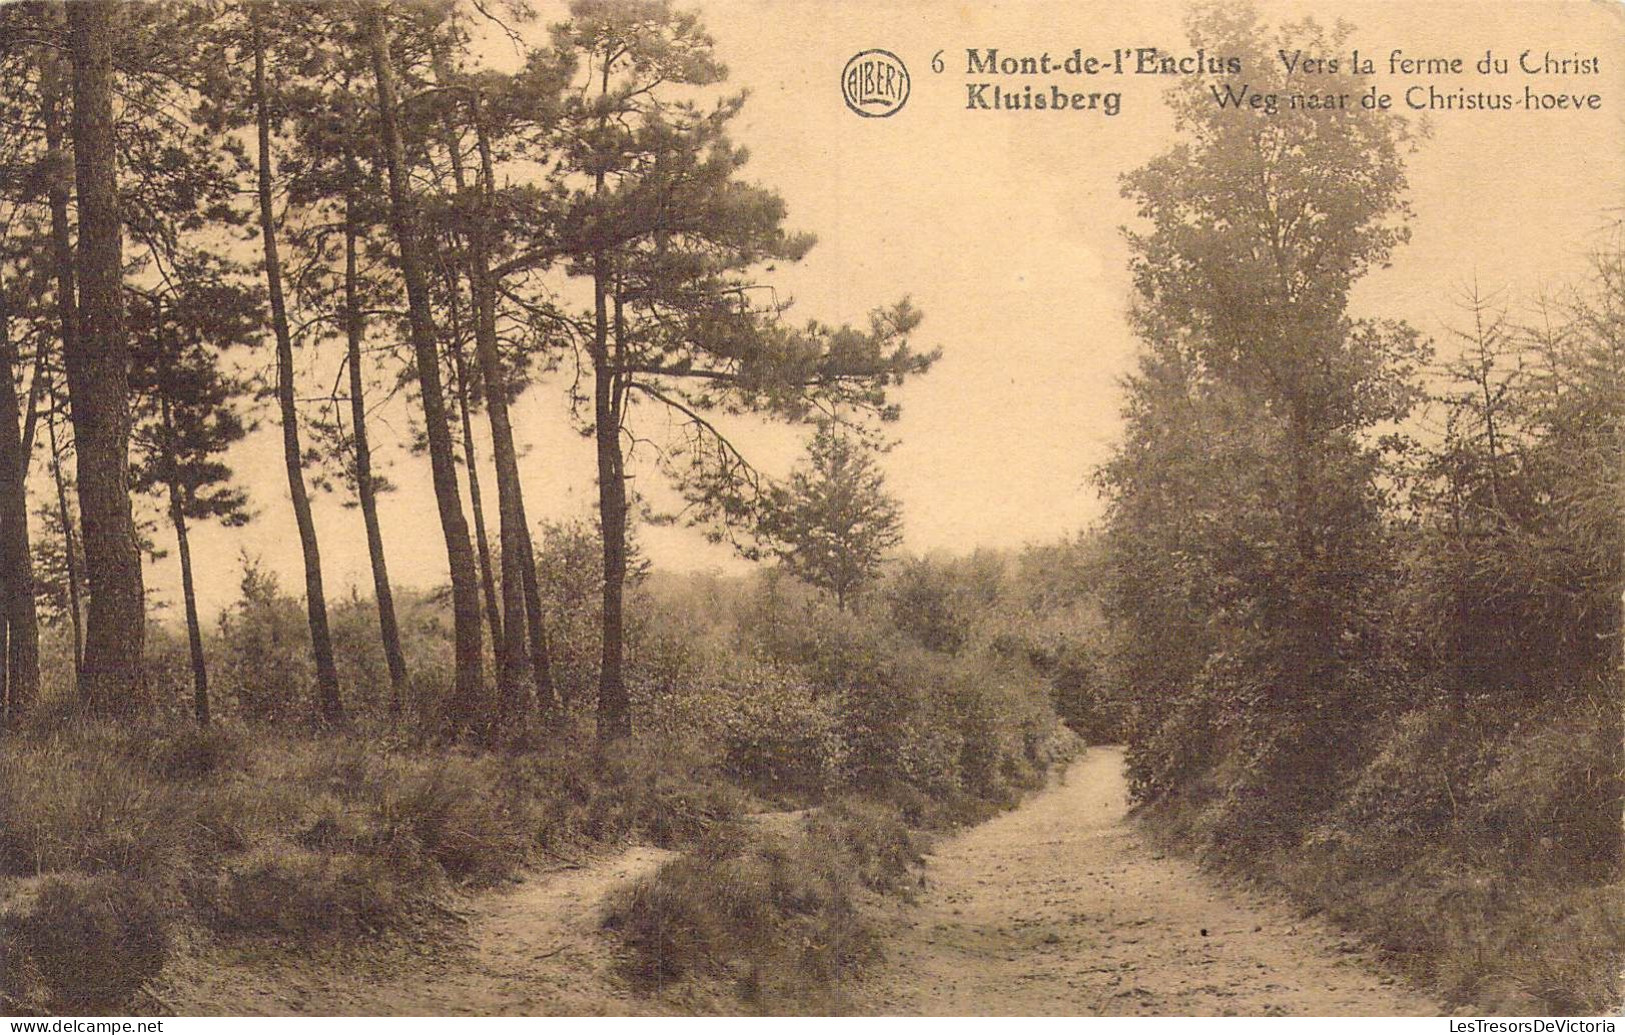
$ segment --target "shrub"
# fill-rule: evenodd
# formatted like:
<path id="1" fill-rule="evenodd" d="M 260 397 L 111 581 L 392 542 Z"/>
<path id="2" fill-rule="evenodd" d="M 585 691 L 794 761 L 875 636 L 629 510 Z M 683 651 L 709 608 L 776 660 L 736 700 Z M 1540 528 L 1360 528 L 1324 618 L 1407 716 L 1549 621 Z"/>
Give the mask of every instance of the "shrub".
<path id="1" fill-rule="evenodd" d="M 144 984 L 158 975 L 168 955 L 170 940 L 165 914 L 146 885 L 132 879 L 106 874 L 93 876 L 53 876 L 42 881 L 30 905 L 0 914 L 0 1007 L 34 1013 L 97 1014 L 121 1013 L 130 997 Z"/>
<path id="2" fill-rule="evenodd" d="M 724 766 L 727 774 L 760 793 L 775 797 L 785 795 L 817 798 L 840 782 L 847 752 L 838 719 L 827 699 L 817 699 L 809 686 L 764 669 L 755 678 L 720 695 L 723 710 L 720 735 Z"/>
<path id="3" fill-rule="evenodd" d="M 807 838 L 812 842 L 833 845 L 850 854 L 859 883 L 872 891 L 896 895 L 910 902 L 923 882 L 918 870 L 925 862 L 926 844 L 922 837 L 910 828 L 897 808 L 874 802 L 851 798 L 842 798 L 810 814 L 805 821 Z"/>
<path id="4" fill-rule="evenodd" d="M 854 792 L 885 796 L 895 784 L 907 784 L 934 798 L 946 798 L 960 790 L 959 758 L 961 741 L 937 695 L 925 687 L 888 681 L 849 687 L 835 698 L 841 727 L 849 743 L 848 785 Z"/>
<path id="5" fill-rule="evenodd" d="M 1485 731 L 1474 730 L 1470 710 L 1447 701 L 1409 711 L 1389 721 L 1387 730 L 1376 735 L 1376 751 L 1355 775 L 1337 808 L 1333 810 L 1320 836 L 1341 836 L 1337 832 L 1359 833 L 1366 841 L 1389 840 L 1409 844 L 1412 838 L 1431 837 L 1459 821 L 1462 805 L 1485 763 L 1488 748 Z"/>
<path id="6" fill-rule="evenodd" d="M 902 882 L 889 874 L 891 862 L 910 853 L 897 848 L 895 828 L 859 833 L 856 812 L 844 819 L 832 818 L 810 824 L 796 837 L 735 827 L 731 835 L 716 838 L 702 851 L 676 859 L 623 893 L 608 909 L 604 925 L 618 934 L 629 953 L 627 968 L 639 988 L 656 988 L 692 975 L 731 978 L 746 1003 L 759 1007 L 830 1012 L 836 1004 L 842 981 L 880 956 L 877 937 L 856 906 L 866 878 L 885 888 Z"/>
<path id="7" fill-rule="evenodd" d="M 458 758 L 455 763 L 438 763 L 423 771 L 411 772 L 382 790 L 379 816 L 389 831 L 409 834 L 420 850 L 454 880 L 489 884 L 516 871 L 525 861 L 531 845 L 523 824 L 491 790 L 495 782 L 479 762 Z"/>
<path id="8" fill-rule="evenodd" d="M 906 560 L 893 574 L 884 590 L 893 626 L 927 650 L 956 655 L 971 642 L 978 624 L 998 598 L 1004 561 L 996 554 L 981 552 L 952 562 L 931 558 Z"/>
<path id="9" fill-rule="evenodd" d="M 221 612 L 219 628 L 220 649 L 215 662 L 216 684 L 246 718 L 252 721 L 283 723 L 304 721 L 313 710 L 306 699 L 314 680 L 307 615 L 296 599 L 282 592 L 275 575 L 265 570 L 259 561 L 244 554 L 242 561 L 241 597 L 232 610 Z"/>
<path id="10" fill-rule="evenodd" d="M 1553 715 L 1547 712 L 1524 716 L 1511 727 L 1493 762 L 1471 788 L 1473 820 L 1498 842 L 1497 846 L 1508 858 L 1549 870 L 1571 870 L 1596 876 L 1610 873 L 1619 860 L 1621 804 L 1624 793 L 1617 701 L 1582 700 Z"/>
<path id="11" fill-rule="evenodd" d="M 1302 839 L 1278 837 L 1272 846 L 1249 842 L 1256 829 L 1236 830 L 1233 788 L 1244 783 L 1223 761 L 1204 777 L 1213 792 L 1204 798 L 1200 780 L 1145 814 L 1165 835 L 1221 851 L 1214 855 L 1249 876 L 1279 880 L 1297 900 L 1371 939 L 1395 963 L 1436 987 L 1448 1002 L 1504 1013 L 1584 1013 L 1616 1009 L 1625 934 L 1625 889 L 1618 885 L 1615 867 L 1621 799 L 1619 727 L 1611 706 L 1597 698 L 1576 698 L 1555 708 L 1495 695 L 1439 697 L 1382 722 L 1360 764 Z"/>
<path id="12" fill-rule="evenodd" d="M 602 757 L 594 745 L 560 741 L 550 751 L 520 753 L 504 757 L 494 771 L 494 795 L 530 843 L 552 853 L 579 844 L 612 842 L 635 838 L 660 847 L 687 847 L 743 813 L 747 795 L 723 780 L 714 760 L 691 746 L 664 743 L 659 737 L 637 736 Z"/>
<path id="13" fill-rule="evenodd" d="M 204 920 L 214 932 L 237 936 L 266 936 L 304 942 L 323 937 L 374 932 L 403 924 L 423 898 L 422 868 L 402 860 L 411 850 L 398 844 L 384 857 L 346 852 L 329 853 L 283 845 L 257 851 L 227 868 L 205 898 Z"/>

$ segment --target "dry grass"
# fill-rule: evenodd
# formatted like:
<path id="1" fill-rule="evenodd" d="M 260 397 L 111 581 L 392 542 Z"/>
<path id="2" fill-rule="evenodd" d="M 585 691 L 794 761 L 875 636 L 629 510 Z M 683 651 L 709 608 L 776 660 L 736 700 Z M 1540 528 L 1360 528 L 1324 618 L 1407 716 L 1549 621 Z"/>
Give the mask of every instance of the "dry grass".
<path id="1" fill-rule="evenodd" d="M 1396 967 L 1432 986 L 1453 1006 L 1516 1014 L 1612 1013 L 1621 1001 L 1620 971 L 1625 959 L 1625 889 L 1618 876 L 1622 795 L 1619 720 L 1606 700 L 1581 698 L 1560 706 L 1448 702 L 1399 716 L 1374 743 L 1363 766 L 1345 780 L 1338 799 L 1288 847 L 1252 853 L 1237 850 L 1246 842 L 1216 776 L 1210 776 L 1205 791 L 1166 801 L 1142 813 L 1149 826 L 1171 843 L 1197 850 L 1229 872 L 1282 887 L 1304 906 L 1365 937 Z"/>
<path id="2" fill-rule="evenodd" d="M 627 968 L 637 987 L 651 991 L 692 977 L 728 979 L 747 1006 L 764 1011 L 827 1013 L 838 1011 L 841 984 L 880 956 L 879 938 L 862 900 L 880 894 L 911 896 L 922 880 L 923 844 L 894 811 L 874 804 L 843 802 L 808 816 L 800 830 L 790 834 L 740 824 L 628 889 L 611 907 L 604 923 L 620 935 L 629 952 Z"/>
<path id="3" fill-rule="evenodd" d="M 535 856 L 581 844 L 635 838 L 673 846 L 689 845 L 712 824 L 739 815 L 744 796 L 718 783 L 694 758 L 634 744 L 613 761 L 599 761 L 588 748 L 561 742 L 545 753 L 423 752 L 360 734 L 284 737 L 186 729 L 163 731 L 84 725 L 67 732 L 28 731 L 8 737 L 0 763 L 0 958 L 5 959 L 0 1008 L 13 1013 L 115 1011 L 156 974 L 171 946 L 185 938 L 250 939 L 297 946 L 402 928 L 438 915 L 435 904 L 451 887 L 490 885 L 515 873 Z"/>

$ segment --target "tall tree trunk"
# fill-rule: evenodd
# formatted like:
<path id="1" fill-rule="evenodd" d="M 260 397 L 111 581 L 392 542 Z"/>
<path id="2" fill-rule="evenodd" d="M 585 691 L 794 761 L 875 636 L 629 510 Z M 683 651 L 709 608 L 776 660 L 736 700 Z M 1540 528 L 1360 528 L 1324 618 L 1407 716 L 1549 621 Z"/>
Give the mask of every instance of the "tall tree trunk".
<path id="1" fill-rule="evenodd" d="M 197 605 L 188 530 L 179 487 L 172 482 L 170 488 L 172 521 L 176 534 L 181 571 L 184 606 L 194 684 L 194 718 L 198 725 L 206 727 L 210 722 L 210 704 L 207 669 Z"/>
<path id="2" fill-rule="evenodd" d="M 50 220 L 52 258 L 57 288 L 57 306 L 64 357 L 78 352 L 78 323 L 75 261 L 71 237 L 69 209 L 74 171 L 72 156 L 63 144 L 61 79 L 64 61 L 56 52 L 47 50 L 42 58 L 41 89 L 43 116 L 50 174 L 47 185 Z M 59 20 L 64 17 L 60 3 L 52 3 L 52 15 Z"/>
<path id="3" fill-rule="evenodd" d="M 132 516 L 128 471 L 129 410 L 127 373 L 129 357 L 122 298 L 122 230 L 116 174 L 117 145 L 112 107 L 113 75 L 111 47 L 119 5 L 116 0 L 81 0 L 68 6 L 69 48 L 73 66 L 73 134 L 79 217 L 78 259 L 79 297 L 78 339 L 65 355 L 75 435 L 79 493 L 90 594 L 81 694 L 87 708 L 94 713 L 129 715 L 146 710 L 149 701 L 142 668 L 145 624 L 145 603 L 141 559 Z"/>
<path id="4" fill-rule="evenodd" d="M 10 334 L 10 314 L 4 284 L 0 282 L 0 583 L 4 588 L 3 617 L 7 635 L 5 672 L 0 690 L 6 721 L 14 721 L 31 709 L 37 697 L 39 678 L 37 614 L 29 542 L 27 503 L 27 480 L 30 458 L 22 447 L 20 407 L 15 385 L 18 352 Z"/>
<path id="5" fill-rule="evenodd" d="M 277 393 L 283 437 L 285 467 L 303 554 L 308 621 L 316 670 L 321 717 L 330 724 L 342 721 L 343 715 L 327 613 L 318 542 L 304 477 L 294 385 L 295 376 L 291 338 L 284 300 L 273 210 L 270 117 L 265 76 L 266 51 L 258 4 L 248 5 L 254 55 L 253 83 L 258 143 L 258 196 L 267 285 L 277 350 Z"/>
<path id="6" fill-rule="evenodd" d="M 6 656 L 10 632 L 4 622 L 0 622 L 0 733 L 4 732 L 7 726 L 13 719 L 13 715 L 8 686 L 9 679 L 8 664 Z M 9 586 L 2 573 L 0 576 L 0 593 L 9 593 Z"/>
<path id="7" fill-rule="evenodd" d="M 517 539 L 524 532 L 522 505 L 516 510 L 519 487 L 511 428 L 508 417 L 506 380 L 497 357 L 493 291 L 490 282 L 488 253 L 486 187 L 482 176 L 478 192 L 481 200 L 467 235 L 468 246 L 466 258 L 470 283 L 477 358 L 483 381 L 497 477 L 502 576 L 503 634 L 498 650 L 500 673 L 498 707 L 504 721 L 516 717 L 526 705 L 525 669 L 529 663 L 526 653 L 527 627 L 523 572 L 524 552 Z M 467 187 L 462 157 L 455 133 L 448 124 L 445 138 L 458 197 L 466 197 Z M 473 442 L 467 402 L 466 376 L 458 366 L 464 397 L 464 432 L 470 449 Z M 440 69 L 441 79 L 446 78 L 443 60 Z"/>
<path id="8" fill-rule="evenodd" d="M 376 4 L 367 4 L 361 18 L 373 66 L 388 179 L 392 221 L 407 295 L 411 332 L 428 441 L 435 494 L 446 547 L 452 586 L 457 687 L 448 713 L 454 732 L 466 732 L 477 719 L 483 693 L 480 604 L 473 552 L 460 499 L 444 397 L 440 380 L 438 351 L 425 274 L 417 236 L 415 207 L 408 180 L 405 152 L 398 125 L 397 99 L 384 11 Z"/>
<path id="9" fill-rule="evenodd" d="M 78 544 L 75 538 L 65 479 L 63 474 L 56 419 L 59 404 L 53 384 L 49 390 L 49 406 L 46 417 L 50 455 L 50 466 L 56 495 L 59 522 L 63 538 L 64 561 L 71 622 L 75 688 L 81 683 L 84 664 L 84 645 L 83 620 L 78 563 Z"/>
<path id="10" fill-rule="evenodd" d="M 478 92 L 473 95 L 473 112 L 480 167 L 480 209 L 472 240 L 471 259 L 476 306 L 476 344 L 484 385 L 496 467 L 503 556 L 504 599 L 508 617 L 510 650 L 521 651 L 528 638 L 533 684 L 540 709 L 551 714 L 554 703 L 550 661 L 541 615 L 539 590 L 508 401 L 507 377 L 501 360 L 496 329 L 496 285 L 490 271 L 491 234 L 496 216 L 493 205 L 495 194 L 494 161 Z M 522 615 L 526 622 L 525 632 L 519 635 L 512 627 Z M 514 706 L 522 706 L 526 699 L 522 692 L 515 695 Z"/>
<path id="11" fill-rule="evenodd" d="M 207 727 L 210 722 L 210 707 L 207 669 L 197 608 L 193 571 L 186 514 L 186 498 L 177 476 L 174 443 L 175 436 L 169 398 L 160 396 L 160 406 L 165 442 L 170 517 L 176 536 L 182 581 L 183 599 L 194 685 L 194 717 L 199 726 Z"/>
<path id="12" fill-rule="evenodd" d="M 546 631 L 532 538 L 527 525 L 521 544 L 523 551 L 521 564 L 535 696 L 544 721 L 555 722 L 563 719 L 561 703 L 553 680 L 549 642 Z"/>
<path id="13" fill-rule="evenodd" d="M 33 372 L 27 397 L 26 409 L 24 413 L 21 440 L 21 453 L 27 463 L 31 463 L 40 413 L 42 408 L 43 392 L 47 378 L 43 376 L 45 371 L 47 350 L 41 347 L 36 349 L 33 364 Z"/>
<path id="14" fill-rule="evenodd" d="M 457 389 L 465 456 L 487 622 L 490 628 L 498 678 L 497 696 L 499 713 L 506 717 L 523 682 L 525 658 L 523 600 L 519 594 L 520 580 L 513 577 L 508 528 L 504 525 L 498 529 L 502 539 L 502 604 L 500 610 L 478 469 L 466 359 L 463 350 L 464 337 L 459 316 L 460 278 L 456 262 L 446 266 L 451 325 L 449 338 Z M 459 202 L 466 192 L 465 171 L 456 132 L 448 120 L 444 125 L 444 140 Z M 472 260 L 469 264 L 471 315 L 477 339 L 481 322 L 481 297 Z M 437 46 L 432 57 L 439 82 L 446 83 L 450 75 L 443 48 Z M 502 479 L 498 469 L 499 516 L 501 511 Z"/>
<path id="15" fill-rule="evenodd" d="M 79 353 L 78 308 L 74 251 L 71 235 L 69 210 L 74 171 L 72 155 L 64 145 L 61 86 L 66 63 L 59 52 L 45 48 L 42 52 L 41 85 L 43 117 L 50 174 L 47 184 L 52 262 L 54 267 L 62 356 Z M 73 637 L 74 682 L 76 693 L 82 679 L 84 638 L 75 545 L 56 429 L 56 414 L 60 412 L 55 380 L 43 365 L 39 365 L 34 384 L 38 385 L 43 375 L 49 396 L 46 417 L 49 434 L 50 460 L 64 544 Z M 56 25 L 66 21 L 62 3 L 49 4 L 49 13 Z"/>
<path id="16" fill-rule="evenodd" d="M 395 715 L 400 714 L 407 677 L 406 667 L 378 515 L 376 486 L 373 478 L 365 396 L 365 382 L 361 367 L 365 326 L 359 295 L 357 264 L 357 226 L 354 214 L 354 185 L 359 174 L 352 155 L 347 150 L 346 162 L 352 182 L 345 199 L 345 312 L 357 490 L 365 527 L 384 652 L 391 682 L 390 711 Z"/>
<path id="17" fill-rule="evenodd" d="M 627 737 L 631 730 L 630 704 L 624 680 L 624 626 L 623 603 L 626 562 L 627 505 L 622 453 L 619 439 L 621 423 L 619 381 L 610 352 L 608 323 L 609 275 L 607 255 L 599 252 L 594 261 L 595 328 L 594 343 L 595 436 L 599 482 L 599 500 L 603 561 L 601 653 L 597 714 L 599 742 L 604 743 Z"/>
<path id="18" fill-rule="evenodd" d="M 484 513 L 483 495 L 479 481 L 477 455 L 472 423 L 470 394 L 468 388 L 458 302 L 459 280 L 453 271 L 448 278 L 450 317 L 449 346 L 458 402 L 465 461 L 467 471 L 481 586 L 485 604 L 485 615 L 490 631 L 497 670 L 505 673 L 507 644 L 503 614 L 499 606 L 492 558 Z"/>

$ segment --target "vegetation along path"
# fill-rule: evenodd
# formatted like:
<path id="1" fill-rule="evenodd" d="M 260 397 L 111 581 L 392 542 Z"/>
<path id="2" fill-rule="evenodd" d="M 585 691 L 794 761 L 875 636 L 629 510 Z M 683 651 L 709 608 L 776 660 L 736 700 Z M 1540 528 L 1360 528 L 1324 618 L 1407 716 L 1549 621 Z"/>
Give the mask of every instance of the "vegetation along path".
<path id="1" fill-rule="evenodd" d="M 618 886 L 653 872 L 672 852 L 637 846 L 614 856 L 590 860 L 578 868 L 531 874 L 512 887 L 479 894 L 466 909 L 466 934 L 447 945 L 425 945 L 420 955 L 403 962 L 397 953 L 372 962 L 347 951 L 340 960 L 221 955 L 194 963 L 175 979 L 163 1002 L 180 1015 L 510 1016 L 517 1015 L 624 1015 L 671 1008 L 638 999 L 614 973 L 614 939 L 599 929 L 600 903 Z"/>
<path id="2" fill-rule="evenodd" d="M 1129 821 L 1121 750 L 1096 748 L 1067 772 L 1064 779 L 1018 809 L 942 843 L 928 864 L 930 886 L 918 906 L 903 914 L 907 926 L 889 939 L 887 962 L 852 993 L 854 1009 L 864 1014 L 993 1015 L 1433 1015 L 1442 1007 L 1373 970 L 1359 948 L 1322 926 L 1299 919 L 1283 907 L 1219 889 L 1192 865 L 1154 851 Z"/>
<path id="3" fill-rule="evenodd" d="M 1128 820 L 1121 750 L 1096 748 L 1054 785 L 1017 809 L 942 843 L 929 862 L 929 887 L 918 904 L 898 911 L 899 926 L 887 939 L 887 961 L 849 992 L 848 1008 L 866 1014 L 1429 1015 L 1440 1006 L 1373 970 L 1357 946 L 1275 904 L 1219 889 L 1191 865 L 1151 849 Z M 725 1002 L 644 1000 L 630 993 L 615 971 L 612 939 L 597 926 L 604 898 L 623 883 L 652 872 L 671 853 L 636 847 L 576 870 L 532 875 L 511 889 L 482 894 L 470 903 L 466 938 L 409 963 L 317 960 L 212 959 L 175 981 L 169 1005 L 185 1013 L 418 1014 L 513 1015 L 727 1011 Z"/>

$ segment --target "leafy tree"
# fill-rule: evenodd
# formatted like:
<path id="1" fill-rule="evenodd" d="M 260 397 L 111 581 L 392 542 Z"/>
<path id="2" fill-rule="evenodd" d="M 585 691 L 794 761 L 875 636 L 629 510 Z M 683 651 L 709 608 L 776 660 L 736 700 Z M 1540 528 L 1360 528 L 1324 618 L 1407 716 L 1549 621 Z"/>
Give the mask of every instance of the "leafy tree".
<path id="1" fill-rule="evenodd" d="M 874 459 L 875 446 L 831 421 L 821 422 L 809 444 L 803 465 L 792 473 L 787 483 L 768 492 L 760 528 L 772 551 L 793 575 L 835 596 L 838 609 L 844 611 L 851 597 L 878 574 L 884 557 L 901 542 L 901 511 L 897 500 L 886 491 L 884 475 Z"/>
<path id="2" fill-rule="evenodd" d="M 1346 312 L 1350 287 L 1406 240 L 1403 160 L 1409 135 L 1401 116 L 1389 111 L 1288 108 L 1272 114 L 1215 105 L 1210 83 L 1193 81 L 1169 94 L 1182 142 L 1124 178 L 1124 194 L 1136 201 L 1144 228 L 1128 233 L 1136 291 L 1133 322 L 1146 345 L 1139 378 L 1130 383 L 1126 444 L 1104 471 L 1119 575 L 1118 610 L 1144 648 L 1164 654 L 1139 658 L 1140 698 L 1197 690 L 1245 760 L 1246 780 L 1268 783 L 1284 798 L 1317 796 L 1315 780 L 1283 776 L 1332 772 L 1326 760 L 1349 746 L 1350 725 L 1381 703 L 1359 661 L 1377 655 L 1374 624 L 1388 560 L 1374 426 L 1403 417 L 1414 397 L 1409 379 L 1421 349 L 1414 331 L 1400 324 L 1353 320 Z M 1268 32 L 1251 10 L 1211 7 L 1191 19 L 1192 45 L 1240 58 L 1254 90 L 1362 93 L 1363 79 L 1348 69 L 1309 81 L 1276 58 L 1276 51 L 1329 54 L 1346 48 L 1349 26 L 1328 30 L 1309 19 Z M 1157 765 L 1182 765 L 1178 742 L 1211 735 L 1189 711 L 1190 728 L 1175 738 Z M 1168 636 L 1189 614 L 1189 641 Z M 1158 704 L 1142 717 L 1161 727 Z"/>

